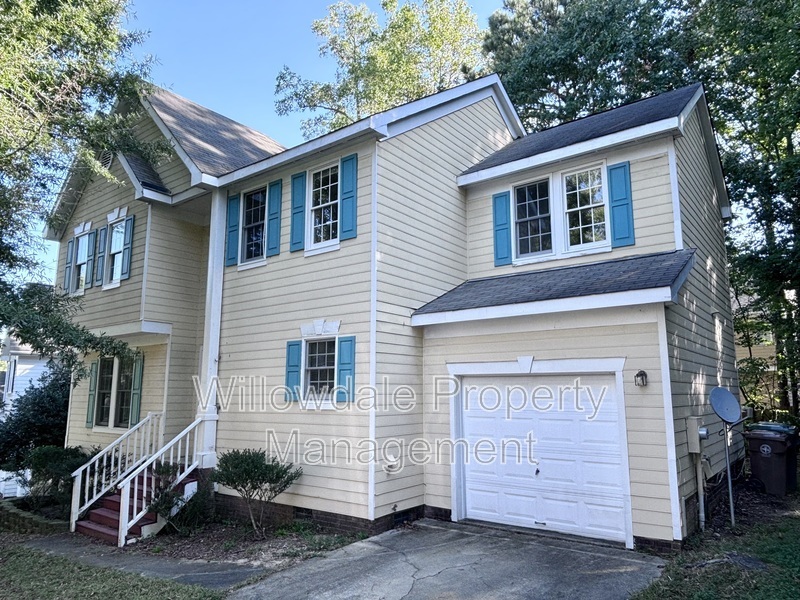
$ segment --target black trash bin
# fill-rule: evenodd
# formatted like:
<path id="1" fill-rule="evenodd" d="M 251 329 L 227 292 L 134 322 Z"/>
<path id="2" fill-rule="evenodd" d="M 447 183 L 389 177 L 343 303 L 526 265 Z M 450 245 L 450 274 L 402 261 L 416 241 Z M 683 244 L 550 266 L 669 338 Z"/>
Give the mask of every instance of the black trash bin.
<path id="1" fill-rule="evenodd" d="M 749 425 L 744 433 L 749 445 L 751 472 L 752 478 L 760 482 L 767 493 L 781 497 L 797 489 L 797 466 L 798 432 L 797 428 L 790 425 L 779 423 L 762 422 Z"/>

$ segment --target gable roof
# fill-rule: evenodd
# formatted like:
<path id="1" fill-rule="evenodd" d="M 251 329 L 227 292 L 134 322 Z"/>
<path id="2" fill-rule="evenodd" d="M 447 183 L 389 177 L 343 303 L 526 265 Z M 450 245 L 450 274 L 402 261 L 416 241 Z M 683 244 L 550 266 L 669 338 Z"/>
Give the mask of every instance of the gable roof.
<path id="1" fill-rule="evenodd" d="M 152 92 L 145 100 L 187 156 L 202 173 L 217 177 L 282 152 L 285 148 L 273 139 L 251 128 L 163 88 L 154 87 Z"/>
<path id="2" fill-rule="evenodd" d="M 692 85 L 668 92 L 536 132 L 514 141 L 462 173 L 466 175 L 519 160 L 606 136 L 667 119 L 678 117 L 702 88 L 700 82 Z"/>
<path id="3" fill-rule="evenodd" d="M 124 153 L 123 156 L 127 163 L 130 167 L 133 175 L 143 187 L 158 192 L 166 194 L 170 193 L 169 189 L 163 183 L 159 175 L 150 163 L 138 155 L 131 153 Z"/>
<path id="4" fill-rule="evenodd" d="M 412 316 L 412 325 L 467 319 L 445 317 L 441 319 L 422 319 L 421 316 L 471 311 L 480 318 L 475 310 L 550 301 L 560 301 L 591 296 L 657 289 L 668 290 L 671 297 L 682 284 L 691 267 L 695 249 L 686 249 L 624 258 L 582 265 L 561 267 L 467 281 L 418 309 Z"/>

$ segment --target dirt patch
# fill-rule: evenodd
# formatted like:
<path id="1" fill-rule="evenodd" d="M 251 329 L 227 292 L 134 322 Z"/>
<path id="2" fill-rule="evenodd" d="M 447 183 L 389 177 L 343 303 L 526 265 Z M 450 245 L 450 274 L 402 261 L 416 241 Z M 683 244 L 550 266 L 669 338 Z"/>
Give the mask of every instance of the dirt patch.
<path id="1" fill-rule="evenodd" d="M 281 570 L 308 558 L 321 555 L 365 537 L 364 535 L 346 535 L 326 533 L 309 524 L 300 522 L 268 532 L 265 539 L 258 538 L 249 526 L 237 523 L 211 523 L 188 535 L 176 533 L 163 533 L 128 546 L 120 551 L 192 560 L 203 560 L 215 562 L 227 562 L 261 567 L 270 572 Z"/>

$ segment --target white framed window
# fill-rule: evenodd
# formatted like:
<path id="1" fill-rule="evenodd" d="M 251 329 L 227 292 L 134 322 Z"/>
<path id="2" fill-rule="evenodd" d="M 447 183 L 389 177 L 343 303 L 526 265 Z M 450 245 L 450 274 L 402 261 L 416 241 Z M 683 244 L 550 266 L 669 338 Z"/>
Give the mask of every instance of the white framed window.
<path id="1" fill-rule="evenodd" d="M 339 164 L 333 164 L 311 172 L 309 179 L 307 209 L 307 249 L 313 249 L 339 245 L 340 218 L 339 187 Z"/>
<path id="2" fill-rule="evenodd" d="M 542 179 L 514 188 L 513 206 L 517 254 L 520 257 L 525 257 L 549 254 L 553 253 L 553 240 L 550 189 L 549 179 Z"/>
<path id="3" fill-rule="evenodd" d="M 265 187 L 242 194 L 240 263 L 262 260 L 265 258 L 266 224 L 267 191 Z"/>
<path id="4" fill-rule="evenodd" d="M 326 339 L 315 339 L 305 340 L 304 364 L 303 373 L 303 390 L 304 396 L 329 400 L 331 397 L 332 391 L 336 386 L 336 371 L 337 363 L 336 338 L 328 338 Z"/>
<path id="5" fill-rule="evenodd" d="M 567 237 L 567 246 L 569 250 L 579 248 L 583 249 L 607 244 L 608 238 L 607 206 L 603 178 L 603 169 L 599 166 L 571 172 L 563 174 L 563 182 Z"/>
<path id="6" fill-rule="evenodd" d="M 129 428 L 130 423 L 134 363 L 133 359 L 123 359 L 107 357 L 100 359 L 97 373 L 95 417 L 95 426 L 102 427 Z"/>
<path id="7" fill-rule="evenodd" d="M 91 274 L 87 273 L 87 265 L 89 254 L 89 237 L 88 233 L 79 236 L 75 238 L 75 256 L 73 266 L 73 282 L 72 289 L 73 293 L 82 293 L 85 289 L 87 281 L 87 277 L 91 277 Z"/>
<path id="8" fill-rule="evenodd" d="M 107 265 L 106 284 L 117 284 L 120 282 L 122 273 L 123 253 L 125 232 L 125 219 L 108 224 L 108 238 Z"/>

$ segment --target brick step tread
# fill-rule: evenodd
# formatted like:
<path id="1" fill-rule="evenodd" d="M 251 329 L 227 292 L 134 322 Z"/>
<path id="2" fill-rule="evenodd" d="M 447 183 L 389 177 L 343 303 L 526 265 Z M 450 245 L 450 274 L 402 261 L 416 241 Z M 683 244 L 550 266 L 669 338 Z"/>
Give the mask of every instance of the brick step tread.
<path id="1" fill-rule="evenodd" d="M 76 531 L 82 534 L 116 545 L 118 541 L 118 531 L 109 527 L 89 521 L 78 521 L 76 524 Z"/>
<path id="2" fill-rule="evenodd" d="M 106 508 L 91 509 L 87 516 L 89 522 L 97 523 L 112 528 L 117 532 L 119 525 L 119 512 Z M 131 529 L 131 534 L 138 535 L 141 533 L 141 527 L 147 525 L 152 524 L 156 522 L 156 518 L 150 518 L 146 515 L 136 523 Z"/>
<path id="3" fill-rule="evenodd" d="M 105 508 L 119 514 L 120 510 L 120 504 L 121 500 L 118 494 L 113 496 L 105 497 L 100 504 L 100 508 Z M 156 513 L 149 512 L 144 515 L 143 518 L 152 520 L 154 521 L 157 517 Z M 133 506 L 131 502 L 128 515 L 133 516 Z M 141 509 L 142 507 L 140 503 L 137 508 Z"/>

